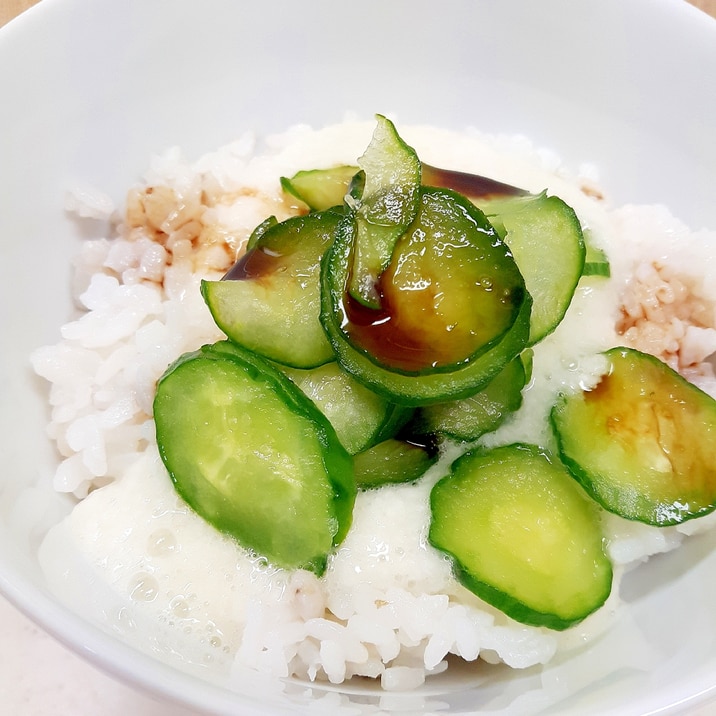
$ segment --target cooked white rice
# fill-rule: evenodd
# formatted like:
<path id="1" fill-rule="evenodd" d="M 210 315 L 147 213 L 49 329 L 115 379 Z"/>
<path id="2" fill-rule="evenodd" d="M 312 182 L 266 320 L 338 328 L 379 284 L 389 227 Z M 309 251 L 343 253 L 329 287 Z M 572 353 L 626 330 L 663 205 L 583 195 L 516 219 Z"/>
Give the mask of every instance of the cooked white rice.
<path id="1" fill-rule="evenodd" d="M 252 229 L 270 214 L 282 219 L 297 211 L 280 191 L 278 178 L 303 169 L 355 162 L 370 138 L 372 122 L 311 130 L 303 126 L 268 140 L 266 152 L 257 155 L 250 135 L 192 163 L 174 149 L 154 159 L 142 184 L 131 190 L 120 214 L 100 192 L 80 187 L 71 194 L 68 207 L 86 217 L 119 217 L 116 235 L 84 242 L 77 258 L 74 281 L 81 317 L 61 327 L 61 342 L 37 350 L 31 358 L 35 370 L 49 381 L 52 418 L 48 431 L 62 456 L 53 487 L 78 498 L 72 514 L 48 534 L 40 554 L 51 588 L 85 614 L 172 663 L 198 667 L 227 684 L 243 664 L 270 674 L 339 683 L 356 675 L 378 678 L 385 690 L 407 690 L 446 668 L 449 654 L 522 668 L 548 662 L 557 651 L 570 649 L 605 630 L 618 607 L 620 574 L 653 554 L 676 548 L 685 534 L 711 526 L 715 518 L 703 518 L 675 528 L 657 529 L 605 515 L 604 524 L 616 570 L 613 595 L 604 607 L 581 624 L 563 633 L 517 624 L 458 585 L 446 559 L 427 544 L 428 494 L 455 452 L 450 450 L 421 482 L 358 494 L 353 526 L 321 580 L 306 572 L 287 573 L 255 558 L 193 514 L 176 495 L 156 451 L 151 409 L 156 380 L 179 354 L 220 338 L 198 289 L 201 277 L 219 277 L 240 253 Z M 597 189 L 592 167 L 575 179 L 564 176 L 554 156 L 534 150 L 526 140 L 401 126 L 400 131 L 427 163 L 483 174 L 536 191 L 548 188 L 571 204 L 611 261 L 612 279 L 583 279 L 562 326 L 535 349 L 534 374 L 521 411 L 483 443 L 498 444 L 517 440 L 550 445 L 546 416 L 558 389 L 595 383 L 603 369 L 598 352 L 623 343 L 654 353 L 715 396 L 716 384 L 708 358 L 716 349 L 716 234 L 690 232 L 661 207 L 626 207 L 612 211 Z"/>

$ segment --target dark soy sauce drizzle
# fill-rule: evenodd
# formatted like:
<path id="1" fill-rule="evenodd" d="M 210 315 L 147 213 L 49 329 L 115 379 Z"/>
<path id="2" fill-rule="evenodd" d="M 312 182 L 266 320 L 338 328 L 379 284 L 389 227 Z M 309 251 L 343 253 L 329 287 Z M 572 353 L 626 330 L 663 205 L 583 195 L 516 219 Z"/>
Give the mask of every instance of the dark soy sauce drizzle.
<path id="1" fill-rule="evenodd" d="M 478 198 L 520 196 L 525 196 L 529 194 L 526 190 L 486 177 L 458 171 L 438 168 L 422 163 L 422 183 L 427 186 L 432 186 L 450 189 L 470 198 Z"/>

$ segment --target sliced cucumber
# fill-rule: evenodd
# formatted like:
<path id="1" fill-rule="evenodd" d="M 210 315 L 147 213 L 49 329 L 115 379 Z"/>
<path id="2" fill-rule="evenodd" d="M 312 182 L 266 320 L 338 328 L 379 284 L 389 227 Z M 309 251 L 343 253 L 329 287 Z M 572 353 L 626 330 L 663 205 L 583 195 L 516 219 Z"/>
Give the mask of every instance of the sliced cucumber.
<path id="1" fill-rule="evenodd" d="M 526 381 L 525 366 L 520 356 L 509 362 L 493 379 L 476 394 L 461 400 L 430 405 L 419 409 L 409 428 L 419 434 L 436 434 L 462 441 L 470 441 L 475 440 L 485 433 L 496 430 L 512 412 L 516 411 L 522 404 L 522 390 Z"/>
<path id="2" fill-rule="evenodd" d="M 377 281 L 390 260 L 396 243 L 418 212 L 421 165 L 415 151 L 401 139 L 391 121 L 378 114 L 377 123 L 371 142 L 358 163 L 365 176 L 363 192 L 354 215 L 355 229 L 347 291 L 359 303 L 372 308 L 380 308 L 381 298 L 376 288 Z"/>
<path id="3" fill-rule="evenodd" d="M 632 349 L 619 347 L 608 351 L 609 369 L 595 389 L 563 397 L 553 410 L 551 416 L 562 457 L 587 492 L 608 510 L 626 518 L 658 526 L 673 525 L 712 512 L 716 507 L 716 401 L 655 357 Z"/>
<path id="4" fill-rule="evenodd" d="M 537 343 L 554 330 L 561 321 L 570 304 L 583 270 L 585 259 L 585 246 L 580 222 L 572 208 L 559 198 L 544 194 L 495 200 L 479 204 L 498 231 L 504 230 L 503 238 L 509 247 L 524 277 L 526 287 L 533 299 L 530 338 L 530 344 Z"/>
<path id="5" fill-rule="evenodd" d="M 281 177 L 281 184 L 284 190 L 307 205 L 312 210 L 324 210 L 343 203 L 345 195 L 350 193 L 351 182 L 360 170 L 358 166 L 346 165 L 332 168 L 303 170 L 298 172 L 291 178 Z M 510 196 L 524 196 L 528 194 L 526 190 L 503 183 L 488 177 L 428 165 L 423 162 L 421 166 L 422 185 L 451 189 L 465 196 L 474 202 L 488 198 L 494 198 Z M 361 191 L 356 198 L 361 198 Z"/>
<path id="6" fill-rule="evenodd" d="M 606 253 L 601 249 L 595 246 L 591 240 L 589 232 L 584 232 L 586 251 L 583 272 L 583 276 L 592 276 L 609 277 L 611 274 L 611 267 Z"/>
<path id="7" fill-rule="evenodd" d="M 359 169 L 354 166 L 339 166 L 334 168 L 306 170 L 300 171 L 290 178 L 282 177 L 280 181 L 283 190 L 303 202 L 313 211 L 323 211 L 335 206 L 343 204 L 344 198 L 347 193 L 352 179 Z"/>
<path id="8" fill-rule="evenodd" d="M 321 575 L 331 549 L 343 540 L 351 522 L 356 489 L 352 462 L 326 418 L 289 379 L 256 355 L 235 346 L 218 345 L 184 355 L 168 369 L 158 383 L 153 409 L 159 450 L 177 491 L 190 507 L 212 525 L 281 568 L 308 568 Z"/>
<path id="9" fill-rule="evenodd" d="M 355 454 L 396 433 L 410 417 L 413 411 L 389 402 L 357 381 L 334 361 L 308 371 L 289 370 L 288 375 L 298 386 L 318 407 L 330 421 L 343 445 L 350 454 Z"/>
<path id="10" fill-rule="evenodd" d="M 283 222 L 270 225 L 262 231 L 254 246 L 227 274 L 222 281 L 202 281 L 202 293 L 216 323 L 232 341 L 277 362 L 300 368 L 314 367 L 333 359 L 333 352 L 319 321 L 320 305 L 319 277 L 321 257 L 333 240 L 333 235 L 341 214 L 328 211 L 289 219 Z"/>
<path id="11" fill-rule="evenodd" d="M 516 444 L 491 450 L 467 452 L 453 464 L 450 474 L 439 481 L 431 492 L 431 519 L 429 541 L 452 558 L 457 578 L 476 595 L 519 622 L 561 630 L 577 623 L 604 604 L 611 591 L 612 567 L 605 553 L 598 507 L 588 499 L 562 464 L 534 446 Z"/>
<path id="12" fill-rule="evenodd" d="M 423 446 L 392 438 L 379 443 L 368 449 L 354 456 L 354 466 L 357 489 L 375 489 L 388 484 L 397 484 L 414 482 L 422 477 L 425 473 L 437 460 L 437 454 Z"/>
<path id="13" fill-rule="evenodd" d="M 419 214 L 396 246 L 391 263 L 381 276 L 379 287 L 385 305 L 375 312 L 353 301 L 346 291 L 355 224 L 347 219 L 340 223 L 334 243 L 324 257 L 321 274 L 321 320 L 339 361 L 348 372 L 393 402 L 409 405 L 444 401 L 472 395 L 525 347 L 531 301 L 512 256 L 480 211 L 464 198 L 448 190 L 422 188 Z"/>

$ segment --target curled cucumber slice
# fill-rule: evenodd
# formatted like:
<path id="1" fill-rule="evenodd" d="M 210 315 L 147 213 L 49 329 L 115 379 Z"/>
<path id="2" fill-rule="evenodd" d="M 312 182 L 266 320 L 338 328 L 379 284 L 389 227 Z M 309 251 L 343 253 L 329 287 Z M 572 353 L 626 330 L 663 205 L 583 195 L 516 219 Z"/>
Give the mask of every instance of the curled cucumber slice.
<path id="1" fill-rule="evenodd" d="M 526 346 L 531 302 L 521 275 L 509 251 L 481 212 L 467 200 L 451 191 L 424 187 L 420 192 L 420 209 L 414 221 L 400 238 L 378 284 L 381 301 L 380 309 L 371 309 L 353 300 L 347 288 L 356 226 L 348 217 L 340 222 L 333 244 L 324 257 L 321 273 L 321 320 L 340 365 L 362 382 L 394 402 L 409 405 L 444 401 L 473 394 Z"/>
<path id="2" fill-rule="evenodd" d="M 322 574 L 332 548 L 343 540 L 350 525 L 356 491 L 352 462 L 326 418 L 290 380 L 260 357 L 225 342 L 183 356 L 167 370 L 158 383 L 154 406 L 158 448 L 176 489 L 189 506 L 206 521 L 277 566 L 290 569 L 303 568 Z"/>
<path id="3" fill-rule="evenodd" d="M 562 458 L 589 494 L 606 509 L 625 518 L 657 526 L 673 525 L 708 513 L 716 509 L 716 401 L 655 357 L 629 348 L 620 347 L 608 351 L 609 369 L 595 389 L 564 396 L 553 408 L 551 417 Z"/>
<path id="4" fill-rule="evenodd" d="M 268 217 L 257 226 L 252 232 L 246 244 L 246 252 L 249 252 L 255 249 L 264 234 L 271 228 L 275 226 L 279 223 L 276 217 L 272 215 Z"/>
<path id="5" fill-rule="evenodd" d="M 280 181 L 284 191 L 306 204 L 311 211 L 323 211 L 335 206 L 342 205 L 353 177 L 359 171 L 358 167 L 343 165 L 326 169 L 301 170 L 289 178 L 283 176 Z"/>
<path id="6" fill-rule="evenodd" d="M 452 557 L 456 575 L 460 582 L 479 597 L 522 623 L 562 630 L 582 620 L 601 606 L 612 591 L 612 566 L 605 552 L 598 507 L 586 496 L 563 465 L 535 446 L 515 444 L 490 450 L 478 450 L 466 453 L 453 463 L 450 473 L 436 484 L 431 493 L 431 520 L 429 539 L 432 545 Z"/>
<path id="7" fill-rule="evenodd" d="M 380 276 L 390 261 L 395 245 L 418 211 L 421 176 L 421 164 L 414 150 L 406 144 L 398 134 L 392 122 L 378 114 L 376 127 L 370 143 L 365 152 L 357 162 L 365 177 L 365 182 L 352 219 L 355 223 L 355 235 L 352 248 L 351 265 L 348 277 L 348 292 L 355 301 L 368 307 L 376 309 L 381 306 L 381 298 L 376 285 Z"/>

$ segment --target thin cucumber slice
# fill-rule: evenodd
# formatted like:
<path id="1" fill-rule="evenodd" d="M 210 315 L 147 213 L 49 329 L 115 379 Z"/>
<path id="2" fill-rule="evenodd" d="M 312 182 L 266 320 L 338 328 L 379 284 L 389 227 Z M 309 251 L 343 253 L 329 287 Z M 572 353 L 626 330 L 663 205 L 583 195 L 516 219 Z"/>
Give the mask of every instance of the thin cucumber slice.
<path id="1" fill-rule="evenodd" d="M 453 463 L 450 474 L 439 481 L 431 492 L 431 519 L 429 541 L 452 558 L 456 575 L 460 582 L 479 597 L 519 622 L 559 630 L 565 629 L 580 621 L 603 605 L 612 590 L 612 566 L 605 553 L 598 508 L 583 492 L 563 465 L 535 446 L 516 444 L 489 450 L 478 450 L 466 453 Z"/>
<path id="2" fill-rule="evenodd" d="M 417 213 L 421 175 L 421 164 L 414 150 L 401 139 L 391 121 L 378 114 L 375 131 L 368 147 L 358 163 L 365 176 L 363 192 L 354 215 L 355 231 L 348 285 L 348 293 L 359 303 L 372 308 L 380 308 L 381 298 L 376 288 L 377 280 L 390 261 L 395 244 Z"/>
<path id="3" fill-rule="evenodd" d="M 712 512 L 716 505 L 716 401 L 655 357 L 629 348 L 620 347 L 608 351 L 609 369 L 595 389 L 565 396 L 553 408 L 551 417 L 562 458 L 588 493 L 606 509 L 625 518 L 657 526 L 677 524 Z"/>
<path id="4" fill-rule="evenodd" d="M 357 381 L 334 361 L 308 371 L 288 370 L 288 375 L 317 406 L 330 421 L 343 445 L 351 455 L 366 449 L 378 442 L 395 434 L 411 416 L 412 410 L 389 402 Z"/>
<path id="5" fill-rule="evenodd" d="M 342 205 L 349 188 L 352 179 L 359 170 L 357 166 L 339 166 L 326 169 L 317 169 L 300 171 L 290 178 L 282 177 L 280 181 L 282 187 L 287 193 L 303 202 L 313 211 L 323 211 L 335 206 Z"/>
<path id="6" fill-rule="evenodd" d="M 527 377 L 523 360 L 519 357 L 509 362 L 490 382 L 474 395 L 461 400 L 430 405 L 419 409 L 409 428 L 419 434 L 435 434 L 461 441 L 472 441 L 489 432 L 496 430 L 510 414 L 519 409 L 522 403 L 522 390 L 526 382 Z"/>
<path id="7" fill-rule="evenodd" d="M 586 251 L 583 272 L 583 276 L 591 276 L 610 277 L 611 273 L 610 263 L 606 254 L 603 250 L 595 246 L 591 240 L 590 233 L 585 230 L 584 235 Z"/>
<path id="8" fill-rule="evenodd" d="M 277 566 L 289 569 L 304 568 L 322 574 L 330 551 L 343 540 L 351 522 L 356 490 L 352 462 L 326 418 L 292 382 L 260 357 L 234 346 L 218 345 L 184 355 L 167 370 L 158 383 L 153 407 L 159 451 L 178 493 L 196 513 L 217 528 Z"/>
<path id="9" fill-rule="evenodd" d="M 254 229 L 249 238 L 246 245 L 246 253 L 256 248 L 264 233 L 269 229 L 277 225 L 279 220 L 274 216 L 270 216 L 262 222 Z"/>
<path id="10" fill-rule="evenodd" d="M 418 216 L 396 246 L 393 259 L 381 277 L 379 286 L 386 306 L 374 312 L 355 302 L 346 293 L 354 227 L 348 218 L 340 223 L 334 243 L 324 257 L 321 273 L 321 320 L 341 366 L 363 383 L 393 402 L 409 405 L 446 401 L 472 395 L 526 346 L 531 301 L 521 275 L 507 247 L 500 240 L 483 214 L 464 198 L 448 190 L 422 188 Z"/>
<path id="11" fill-rule="evenodd" d="M 332 242 L 335 229 L 340 219 L 340 214 L 328 211 L 290 219 L 270 226 L 261 233 L 254 246 L 227 274 L 221 281 L 202 281 L 202 293 L 216 323 L 232 341 L 277 362 L 300 368 L 316 367 L 333 359 L 333 352 L 319 321 L 320 305 L 320 264 L 323 253 Z"/>
<path id="12" fill-rule="evenodd" d="M 397 484 L 414 482 L 421 478 L 425 473 L 437 460 L 437 454 L 423 446 L 392 438 L 379 443 L 368 449 L 354 456 L 354 467 L 357 488 L 362 490 L 375 489 L 388 484 Z"/>
<path id="13" fill-rule="evenodd" d="M 490 201 L 479 205 L 497 229 L 504 227 L 504 240 L 510 248 L 525 280 L 526 287 L 533 299 L 530 339 L 530 344 L 537 343 L 554 330 L 561 321 L 570 304 L 583 270 L 585 259 L 585 246 L 580 222 L 572 208 L 559 198 L 543 193 L 535 196 L 519 197 Z"/>

